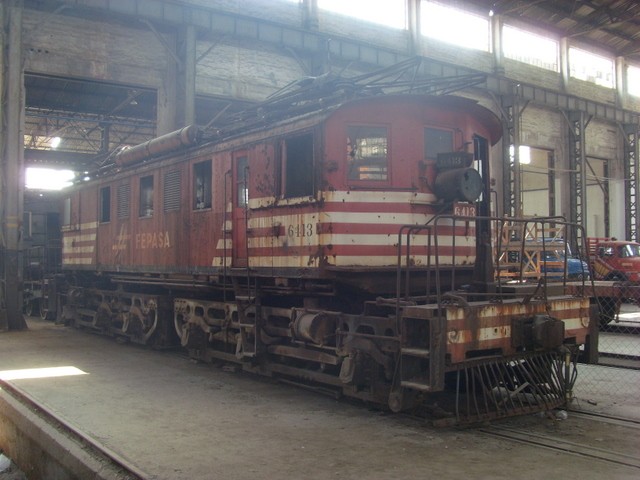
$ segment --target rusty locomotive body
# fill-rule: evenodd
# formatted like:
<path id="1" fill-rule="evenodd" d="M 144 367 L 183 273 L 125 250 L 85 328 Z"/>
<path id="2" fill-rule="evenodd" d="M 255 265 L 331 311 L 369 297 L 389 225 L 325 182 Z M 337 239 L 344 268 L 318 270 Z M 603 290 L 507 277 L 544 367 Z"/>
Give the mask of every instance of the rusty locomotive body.
<path id="1" fill-rule="evenodd" d="M 491 146 L 500 139 L 501 124 L 490 111 L 465 98 L 395 95 L 355 100 L 198 143 L 198 130 L 192 127 L 122 153 L 112 170 L 74 188 L 63 204 L 63 280 L 59 314 L 65 321 L 141 343 L 170 344 L 177 341 L 196 359 L 235 362 L 248 371 L 285 378 L 400 410 L 431 407 L 441 397 L 454 397 L 450 412 L 457 421 L 552 408 L 566 402 L 573 378 L 572 358 L 587 338 L 590 319 L 589 297 L 566 295 L 560 285 L 552 288 L 542 281 L 523 298 L 516 287 L 503 286 L 494 261 L 499 255 L 493 241 L 508 220 L 492 218 L 489 212 L 489 158 Z"/>

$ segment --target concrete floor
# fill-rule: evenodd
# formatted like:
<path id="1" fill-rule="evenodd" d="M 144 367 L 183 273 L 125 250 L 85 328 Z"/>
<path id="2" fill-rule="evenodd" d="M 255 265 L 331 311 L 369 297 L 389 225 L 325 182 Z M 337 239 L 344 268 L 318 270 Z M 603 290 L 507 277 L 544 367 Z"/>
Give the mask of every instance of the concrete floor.
<path id="1" fill-rule="evenodd" d="M 290 478 L 323 479 L 401 479 L 434 478 L 445 479 L 476 478 L 537 480 L 541 478 L 638 479 L 638 469 L 494 438 L 476 429 L 438 429 L 406 416 L 383 414 L 360 404 L 347 403 L 301 389 L 210 365 L 195 364 L 176 352 L 158 352 L 132 345 L 118 345 L 114 340 L 31 319 L 29 331 L 0 333 L 0 367 L 0 377 L 10 370 L 59 367 L 74 367 L 84 374 L 26 379 L 14 378 L 11 382 L 45 404 L 58 415 L 131 462 L 154 479 L 204 479 L 221 478 L 229 480 Z M 622 427 L 571 416 L 564 422 L 534 416 L 503 422 L 522 431 L 542 433 L 578 443 L 599 446 L 640 458 L 640 439 Z M 594 393 L 595 402 L 587 397 L 590 392 L 581 392 L 583 406 L 607 411 L 606 392 Z M 640 419 L 640 400 L 637 396 L 624 405 L 624 414 Z"/>

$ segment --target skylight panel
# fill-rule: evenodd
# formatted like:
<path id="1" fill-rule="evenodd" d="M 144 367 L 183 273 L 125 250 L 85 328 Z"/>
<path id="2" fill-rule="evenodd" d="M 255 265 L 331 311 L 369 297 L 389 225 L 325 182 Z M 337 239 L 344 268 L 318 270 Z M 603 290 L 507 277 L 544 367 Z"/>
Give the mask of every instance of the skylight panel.
<path id="1" fill-rule="evenodd" d="M 421 4 L 421 32 L 424 36 L 466 48 L 474 49 L 488 52 L 490 44 L 489 25 L 489 19 L 460 9 L 429 1 L 423 0 Z"/>

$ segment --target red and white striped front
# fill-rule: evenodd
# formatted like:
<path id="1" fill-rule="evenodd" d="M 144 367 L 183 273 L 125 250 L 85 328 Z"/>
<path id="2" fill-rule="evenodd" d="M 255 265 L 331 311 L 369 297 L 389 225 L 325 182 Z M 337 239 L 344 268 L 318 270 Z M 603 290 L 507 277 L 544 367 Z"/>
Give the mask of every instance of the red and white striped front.
<path id="1" fill-rule="evenodd" d="M 96 243 L 98 224 L 97 222 L 88 222 L 77 225 L 68 225 L 62 227 L 63 242 L 62 245 L 62 266 L 91 265 L 95 265 L 96 261 Z"/>
<path id="2" fill-rule="evenodd" d="M 275 202 L 273 198 L 250 199 L 247 228 L 249 267 L 292 268 L 314 268 L 323 265 L 342 267 L 387 267 L 396 265 L 398 256 L 398 235 L 402 225 L 425 225 L 437 214 L 436 197 L 423 192 L 351 191 L 324 191 L 318 199 Z M 474 264 L 475 259 L 475 223 L 456 223 L 455 232 L 450 220 L 438 223 L 437 257 L 440 265 L 462 265 Z M 436 264 L 435 238 L 431 238 L 431 260 L 427 258 L 428 246 L 427 229 L 411 236 L 411 255 L 409 261 L 414 265 Z M 224 242 L 220 241 L 212 265 L 222 265 L 223 248 Z M 401 261 L 405 262 L 406 249 L 403 248 Z M 227 228 L 240 228 L 240 226 L 227 224 Z M 232 258 L 227 258 L 227 266 Z M 229 256 L 229 243 L 226 252 Z"/>

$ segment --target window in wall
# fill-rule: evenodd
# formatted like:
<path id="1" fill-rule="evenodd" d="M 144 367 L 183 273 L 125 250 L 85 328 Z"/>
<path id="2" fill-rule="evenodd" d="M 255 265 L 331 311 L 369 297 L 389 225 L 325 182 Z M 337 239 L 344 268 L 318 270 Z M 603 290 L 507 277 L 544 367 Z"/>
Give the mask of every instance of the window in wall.
<path id="1" fill-rule="evenodd" d="M 519 150 L 521 201 L 524 215 L 551 216 L 555 214 L 555 174 L 554 159 L 551 151 L 546 150 L 523 145 L 521 145 Z"/>
<path id="2" fill-rule="evenodd" d="M 210 159 L 193 165 L 193 210 L 201 210 L 211 208 L 212 204 L 212 164 Z"/>
<path id="3" fill-rule="evenodd" d="M 509 25 L 504 25 L 502 31 L 502 48 L 505 57 L 538 67 L 558 72 L 559 70 L 559 42 Z"/>
<path id="4" fill-rule="evenodd" d="M 283 156 L 284 186 L 283 198 L 310 196 L 314 195 L 313 172 L 313 135 L 310 133 L 288 138 L 284 140 Z"/>
<path id="5" fill-rule="evenodd" d="M 609 176 L 609 165 L 610 161 L 604 158 L 599 158 L 588 156 L 586 158 L 586 188 L 585 193 L 588 200 L 588 218 L 586 235 L 589 237 L 606 237 L 610 236 L 611 217 L 610 203 Z"/>
<path id="6" fill-rule="evenodd" d="M 362 180 L 385 181 L 388 179 L 388 140 L 386 127 L 358 126 L 352 126 L 348 128 L 347 150 L 348 154 L 347 163 L 349 180 Z"/>
<path id="7" fill-rule="evenodd" d="M 99 220 L 102 224 L 110 221 L 111 207 L 111 190 L 109 186 L 100 189 L 99 214 Z"/>
<path id="8" fill-rule="evenodd" d="M 587 51 L 571 47 L 569 50 L 569 64 L 570 76 L 582 80 L 596 84 L 605 87 L 614 88 L 615 84 L 614 75 L 614 63 L 612 59 L 600 56 Z"/>
<path id="9" fill-rule="evenodd" d="M 421 34 L 428 37 L 462 47 L 484 51 L 488 52 L 490 47 L 490 38 L 489 19 L 473 13 L 428 0 L 421 0 Z"/>
<path id="10" fill-rule="evenodd" d="M 627 73 L 627 90 L 630 95 L 640 96 L 640 67 L 628 66 Z"/>
<path id="11" fill-rule="evenodd" d="M 128 184 L 119 185 L 117 189 L 117 210 L 116 214 L 118 219 L 124 219 L 129 218 L 130 214 L 130 184 L 126 183 Z"/>
<path id="12" fill-rule="evenodd" d="M 181 170 L 175 170 L 165 173 L 163 184 L 163 208 L 164 212 L 176 211 L 180 209 L 181 201 Z"/>
<path id="13" fill-rule="evenodd" d="M 425 128 L 424 138 L 425 144 L 425 159 L 436 160 L 439 153 L 446 153 L 454 151 L 453 142 L 453 132 L 445 130 L 430 128 Z"/>
<path id="14" fill-rule="evenodd" d="M 48 168 L 32 167 L 27 167 L 25 170 L 25 185 L 26 189 L 48 190 L 59 190 L 71 186 L 76 175 L 72 170 L 60 170 Z"/>
<path id="15" fill-rule="evenodd" d="M 402 29 L 406 29 L 406 4 L 405 0 L 388 0 L 382 1 L 360 0 L 318 0 L 318 7 L 325 10 L 371 22 L 376 23 L 395 28 Z"/>
<path id="16" fill-rule="evenodd" d="M 153 211 L 154 207 L 153 202 L 153 191 L 154 185 L 153 176 L 148 176 L 140 178 L 140 187 L 139 210 L 139 217 L 149 217 L 153 216 Z"/>

